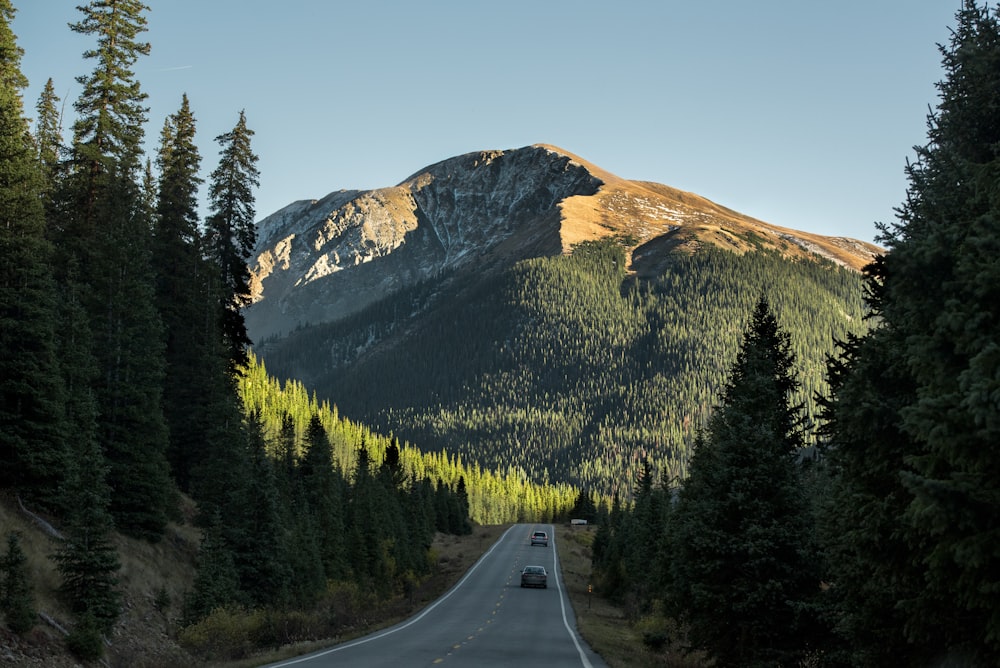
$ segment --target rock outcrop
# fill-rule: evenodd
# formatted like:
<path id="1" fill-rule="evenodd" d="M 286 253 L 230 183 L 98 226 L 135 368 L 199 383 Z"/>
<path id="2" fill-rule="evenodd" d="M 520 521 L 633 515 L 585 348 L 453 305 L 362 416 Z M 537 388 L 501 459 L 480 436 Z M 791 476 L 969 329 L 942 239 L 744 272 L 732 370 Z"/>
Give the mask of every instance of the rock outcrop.
<path id="1" fill-rule="evenodd" d="M 733 211 L 698 196 L 660 184 L 622 179 L 554 146 L 538 145 L 506 151 L 482 151 L 458 156 L 424 168 L 396 186 L 367 191 L 341 190 L 319 200 L 294 202 L 261 221 L 252 272 L 254 303 L 245 311 L 249 335 L 256 341 L 283 335 L 299 326 L 335 321 L 348 316 L 392 292 L 448 272 L 474 271 L 479 278 L 521 259 L 570 252 L 577 242 L 616 236 L 631 252 L 631 271 L 654 272 L 667 253 L 713 244 L 739 252 L 767 247 L 786 254 L 826 259 L 858 269 L 869 261 L 878 247 L 854 239 L 832 238 L 773 226 Z"/>

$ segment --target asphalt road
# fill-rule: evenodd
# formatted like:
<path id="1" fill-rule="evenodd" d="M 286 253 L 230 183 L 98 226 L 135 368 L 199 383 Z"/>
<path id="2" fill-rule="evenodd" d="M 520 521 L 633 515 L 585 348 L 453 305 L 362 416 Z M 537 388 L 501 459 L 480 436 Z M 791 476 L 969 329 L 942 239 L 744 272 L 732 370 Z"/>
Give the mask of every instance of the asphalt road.
<path id="1" fill-rule="evenodd" d="M 269 667 L 315 668 L 333 666 L 404 668 L 426 666 L 487 668 L 491 667 L 606 668 L 606 664 L 577 634 L 574 614 L 559 574 L 558 553 L 553 527 L 549 525 L 519 524 L 506 531 L 457 584 L 439 599 L 408 620 L 373 634 L 304 656 L 273 664 Z M 526 564 L 543 565 L 549 573 L 548 589 L 520 588 L 520 571 Z M 529 546 L 529 535 L 535 529 L 546 531 L 550 537 L 549 547 Z"/>

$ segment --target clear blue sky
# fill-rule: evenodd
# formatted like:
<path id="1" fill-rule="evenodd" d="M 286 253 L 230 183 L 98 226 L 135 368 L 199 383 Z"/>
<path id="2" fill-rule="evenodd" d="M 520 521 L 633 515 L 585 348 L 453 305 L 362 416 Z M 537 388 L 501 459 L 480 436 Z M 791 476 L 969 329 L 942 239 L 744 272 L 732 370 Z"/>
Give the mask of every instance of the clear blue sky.
<path id="1" fill-rule="evenodd" d="M 218 162 L 216 136 L 231 129 L 245 109 L 262 175 L 256 203 L 259 219 L 298 199 L 318 198 L 338 189 L 364 189 L 395 185 L 423 167 L 448 157 L 479 150 L 517 148 L 540 142 L 555 144 L 624 178 L 658 182 L 702 195 L 720 204 L 774 224 L 813 232 L 874 240 L 876 221 L 891 222 L 906 193 L 905 162 L 926 139 L 926 117 L 938 100 L 935 84 L 943 78 L 938 43 L 947 43 L 960 0 L 714 0 L 503 0 L 353 0 L 147 0 L 150 53 L 134 67 L 150 105 L 147 144 L 154 147 L 165 117 L 177 110 L 186 92 L 195 115 L 205 176 Z M 31 82 L 23 97 L 29 117 L 49 76 L 70 117 L 79 89 L 74 78 L 95 68 L 81 54 L 96 43 L 69 30 L 85 0 L 12 0 L 18 12 L 12 26 L 25 55 L 21 66 Z"/>

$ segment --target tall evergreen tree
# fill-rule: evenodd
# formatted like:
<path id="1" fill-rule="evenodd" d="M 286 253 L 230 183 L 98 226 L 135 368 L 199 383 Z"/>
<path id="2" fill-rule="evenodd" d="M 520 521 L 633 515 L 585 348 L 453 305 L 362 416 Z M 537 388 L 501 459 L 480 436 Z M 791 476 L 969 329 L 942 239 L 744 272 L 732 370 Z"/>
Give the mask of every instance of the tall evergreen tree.
<path id="1" fill-rule="evenodd" d="M 705 650 L 720 666 L 793 665 L 804 659 L 809 641 L 809 620 L 801 619 L 801 608 L 819 592 L 819 576 L 808 553 L 811 520 L 797 462 L 803 442 L 801 407 L 791 403 L 790 396 L 797 387 L 789 334 L 782 331 L 763 297 L 757 304 L 721 398 L 709 421 L 705 436 L 695 450 L 672 517 L 674 567 L 667 596 L 671 606 L 687 622 L 692 645 Z"/>
<path id="2" fill-rule="evenodd" d="M 318 533 L 319 550 L 327 579 L 334 580 L 346 578 L 348 567 L 344 537 L 344 512 L 345 482 L 341 473 L 334 466 L 329 438 L 317 414 L 312 414 L 306 436 L 306 448 L 299 468 L 306 494 Z"/>
<path id="3" fill-rule="evenodd" d="M 240 369 L 248 364 L 247 350 L 250 343 L 241 309 L 251 303 L 249 262 L 256 241 L 255 200 L 253 189 L 259 185 L 258 157 L 252 151 L 251 142 L 254 132 L 247 127 L 245 113 L 241 111 L 236 125 L 233 130 L 215 138 L 221 147 L 219 164 L 210 176 L 209 198 L 211 212 L 207 220 L 208 251 L 216 266 L 221 311 L 222 333 L 228 345 L 233 370 Z"/>
<path id="4" fill-rule="evenodd" d="M 92 438 L 76 443 L 65 493 L 70 500 L 63 528 L 64 537 L 54 558 L 62 580 L 60 591 L 71 609 L 80 619 L 91 618 L 102 632 L 108 633 L 121 614 L 121 595 L 118 585 L 119 557 L 110 537 L 115 527 L 109 511 L 111 491 L 107 483 L 107 468 L 97 443 Z"/>
<path id="5" fill-rule="evenodd" d="M 59 107 L 60 99 L 55 93 L 53 80 L 49 77 L 36 105 L 37 116 L 34 127 L 35 142 L 37 147 L 37 154 L 46 182 L 46 192 L 52 192 L 59 172 L 62 149 L 62 133 Z"/>
<path id="6" fill-rule="evenodd" d="M 288 556 L 286 552 L 287 538 L 282 518 L 287 517 L 278 493 L 273 463 L 267 454 L 262 426 L 257 415 L 251 415 L 246 424 L 244 451 L 245 473 L 231 499 L 233 504 L 223 512 L 222 519 L 226 526 L 226 543 L 232 547 L 236 569 L 239 577 L 241 591 L 253 605 L 285 605 L 288 601 L 290 573 Z"/>
<path id="7" fill-rule="evenodd" d="M 966 0 L 957 14 L 950 43 L 941 47 L 945 80 L 939 83 L 940 102 L 928 119 L 928 144 L 917 148 L 917 160 L 907 166 L 909 186 L 895 226 L 883 228 L 882 240 L 888 249 L 879 278 L 878 295 L 882 327 L 858 348 L 862 378 L 884 373 L 904 380 L 906 392 L 892 391 L 888 415 L 856 438 L 875 444 L 886 421 L 899 435 L 896 449 L 873 448 L 867 466 L 903 480 L 906 496 L 893 502 L 892 513 L 904 505 L 890 536 L 898 536 L 908 550 L 907 571 L 916 570 L 923 585 L 917 592 L 891 579 L 879 593 L 902 614 L 902 632 L 923 661 L 959 661 L 982 665 L 1000 664 L 1000 459 L 995 446 L 1000 437 L 1000 353 L 1000 272 L 996 260 L 1000 235 L 1000 5 L 991 8 Z M 874 525 L 848 545 L 861 563 L 872 562 L 884 534 L 873 533 Z M 866 391 L 854 380 L 842 389 L 837 400 L 845 405 L 859 405 Z M 867 483 L 856 467 L 843 471 L 848 489 Z"/>
<path id="8" fill-rule="evenodd" d="M 21 51 L 9 26 L 15 14 L 9 0 L 0 0 L 0 323 L 0 487 L 17 487 L 51 508 L 66 468 L 65 435 L 62 407 L 64 397 L 57 356 L 57 310 L 56 287 L 52 272 L 52 247 L 46 237 L 45 214 L 41 197 L 44 186 L 24 117 L 20 91 L 27 83 L 20 69 Z"/>
<path id="9" fill-rule="evenodd" d="M 208 265 L 204 259 L 198 212 L 197 191 L 202 180 L 198 175 L 201 160 L 195 141 L 195 120 L 185 94 L 180 109 L 165 120 L 157 162 L 160 174 L 154 229 L 154 253 L 157 269 L 156 296 L 166 335 L 166 372 L 163 402 L 170 438 L 169 457 L 175 479 L 182 490 L 190 492 L 192 468 L 196 463 L 205 440 L 205 399 L 211 380 L 207 376 L 217 371 L 207 358 L 213 353 L 214 347 L 204 323 L 207 300 Z"/>
<path id="10" fill-rule="evenodd" d="M 70 26 L 72 31 L 97 38 L 97 47 L 84 52 L 84 58 L 97 59 L 98 65 L 90 75 L 77 77 L 84 90 L 75 105 L 79 116 L 74 126 L 76 150 L 93 176 L 100 171 L 116 171 L 126 177 L 134 177 L 139 168 L 147 109 L 144 105 L 147 95 L 143 92 L 131 69 L 141 55 L 149 55 L 151 44 L 139 40 L 148 22 L 142 14 L 150 8 L 138 0 L 94 0 L 79 8 L 84 17 Z"/>
<path id="11" fill-rule="evenodd" d="M 79 294 L 81 288 L 75 259 L 71 259 L 67 268 L 63 298 L 64 316 L 59 343 L 62 373 L 67 386 L 65 411 L 70 439 L 67 482 L 60 490 L 59 499 L 64 525 L 64 538 L 54 558 L 63 580 L 59 589 L 78 618 L 75 627 L 67 639 L 68 646 L 80 658 L 86 660 L 97 659 L 103 652 L 102 632 L 107 633 L 116 620 L 120 610 L 120 594 L 117 587 L 118 557 L 110 538 L 113 522 L 108 511 L 110 491 L 106 483 L 106 462 L 97 441 L 97 404 L 92 387 L 97 367 L 92 351 L 88 317 Z"/>
<path id="12" fill-rule="evenodd" d="M 226 544 L 221 518 L 216 514 L 207 525 L 199 547 L 196 576 L 192 590 L 185 598 L 184 607 L 184 621 L 189 624 L 196 622 L 210 614 L 215 609 L 241 603 L 238 576 L 231 548 Z"/>
<path id="13" fill-rule="evenodd" d="M 33 627 L 37 616 L 28 569 L 27 559 L 20 545 L 20 535 L 16 532 L 10 532 L 8 536 L 8 544 L 6 553 L 0 560 L 0 612 L 6 620 L 11 630 L 19 634 L 25 633 Z"/>
<path id="14" fill-rule="evenodd" d="M 155 305 L 154 275 L 151 262 L 152 226 L 137 183 L 141 154 L 142 126 L 145 120 L 144 94 L 130 69 L 140 55 L 148 54 L 149 44 L 137 40 L 145 29 L 144 4 L 130 0 L 100 0 L 79 8 L 85 18 L 71 26 L 74 31 L 97 38 L 97 48 L 84 53 L 98 62 L 92 75 L 79 77 L 83 90 L 75 105 L 77 112 L 72 153 L 72 173 L 62 186 L 54 216 L 61 262 L 67 266 L 73 257 L 78 262 L 98 363 L 97 389 L 99 437 L 109 466 L 109 481 L 114 491 L 111 508 L 119 531 L 154 540 L 160 538 L 175 499 L 166 458 L 167 434 L 162 408 L 162 389 L 164 370 L 162 327 Z"/>
<path id="15" fill-rule="evenodd" d="M 905 633 L 906 617 L 897 602 L 916 599 L 924 587 L 922 574 L 913 562 L 911 548 L 903 533 L 903 515 L 912 497 L 903 485 L 900 472 L 912 470 L 905 460 L 912 448 L 910 440 L 901 430 L 897 412 L 914 394 L 913 382 L 898 359 L 898 350 L 887 337 L 884 329 L 862 338 L 851 337 L 841 344 L 840 354 L 829 362 L 830 396 L 822 409 L 825 461 L 833 475 L 832 488 L 820 517 L 830 580 L 834 583 L 825 596 L 829 627 L 843 639 L 839 653 L 844 663 L 873 667 L 894 664 L 921 665 L 934 651 L 923 644 L 910 644 Z M 867 270 L 874 276 L 879 270 L 878 263 Z"/>

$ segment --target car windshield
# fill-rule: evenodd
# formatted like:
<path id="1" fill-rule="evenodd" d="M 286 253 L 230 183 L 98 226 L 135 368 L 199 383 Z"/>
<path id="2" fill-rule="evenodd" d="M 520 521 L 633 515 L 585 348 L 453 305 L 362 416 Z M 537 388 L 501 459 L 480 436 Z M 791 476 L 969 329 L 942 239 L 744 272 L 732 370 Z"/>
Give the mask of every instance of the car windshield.
<path id="1" fill-rule="evenodd" d="M 542 574 L 546 571 L 541 567 L 535 567 L 529 566 L 524 569 L 524 573 L 535 574 Z"/>

